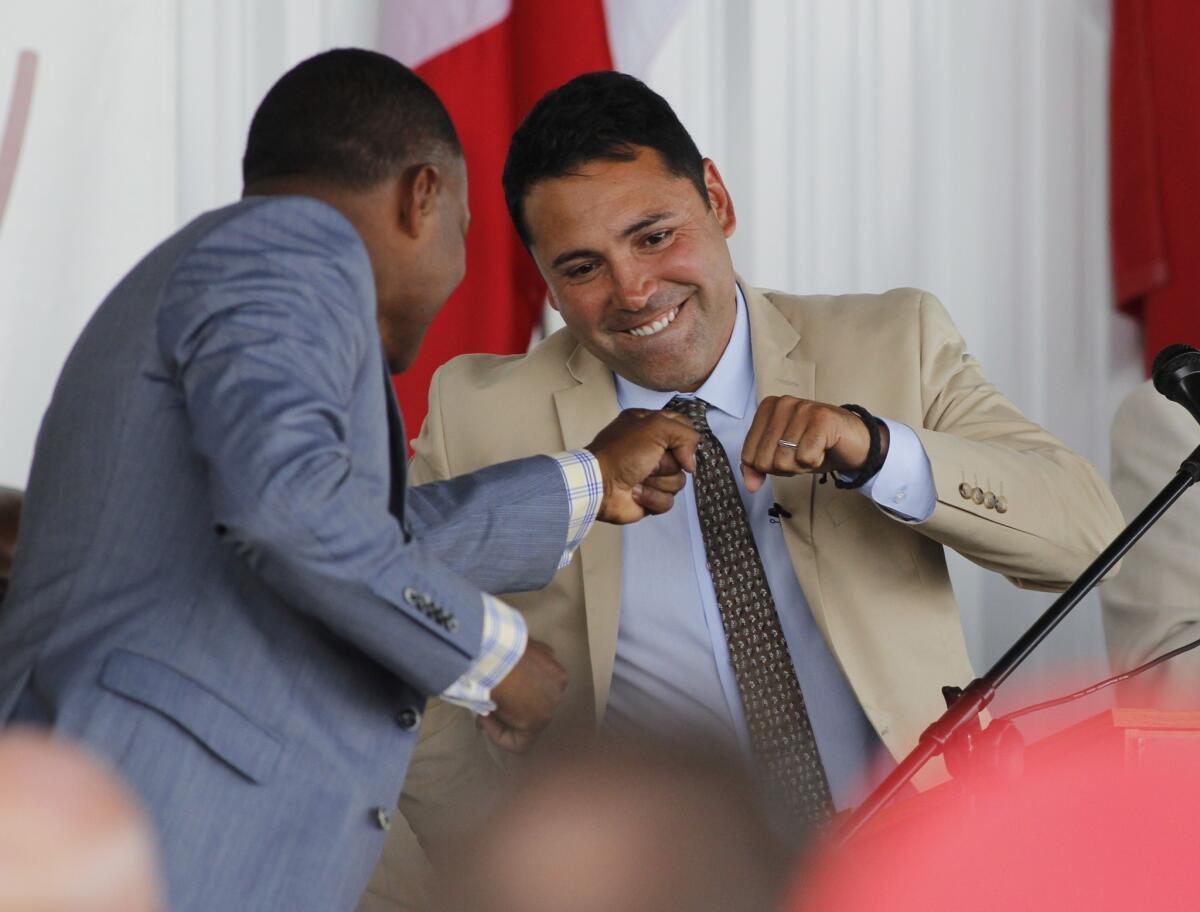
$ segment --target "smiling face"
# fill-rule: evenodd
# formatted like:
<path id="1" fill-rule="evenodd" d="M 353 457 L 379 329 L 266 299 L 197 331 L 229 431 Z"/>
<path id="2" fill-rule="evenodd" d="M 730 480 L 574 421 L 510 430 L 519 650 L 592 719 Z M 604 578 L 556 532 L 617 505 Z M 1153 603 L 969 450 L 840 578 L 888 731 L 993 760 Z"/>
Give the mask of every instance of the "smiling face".
<path id="1" fill-rule="evenodd" d="M 642 387 L 664 391 L 695 391 L 718 363 L 731 335 L 736 312 L 735 279 L 726 241 L 737 224 L 729 195 L 712 161 L 703 161 L 710 207 L 690 180 L 667 171 L 658 153 L 641 147 L 631 161 L 593 160 L 566 176 L 535 182 L 523 201 L 530 238 L 530 250 L 548 286 L 552 303 L 578 340 L 613 371 Z"/>

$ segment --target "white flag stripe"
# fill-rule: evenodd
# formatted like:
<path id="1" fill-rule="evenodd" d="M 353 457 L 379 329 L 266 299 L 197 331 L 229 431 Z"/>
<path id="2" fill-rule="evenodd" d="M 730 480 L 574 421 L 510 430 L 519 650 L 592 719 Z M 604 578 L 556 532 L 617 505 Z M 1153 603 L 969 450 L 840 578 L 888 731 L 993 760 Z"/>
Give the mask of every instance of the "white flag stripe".
<path id="1" fill-rule="evenodd" d="M 409 67 L 414 68 L 445 51 L 496 25 L 509 15 L 512 0 L 442 0 L 436 3 L 425 0 L 390 0 L 384 5 L 382 24 L 382 48 Z"/>
<path id="2" fill-rule="evenodd" d="M 645 79 L 654 58 L 671 28 L 681 18 L 686 0 L 657 0 L 650 2 L 643 0 L 604 0 L 605 16 L 609 43 L 614 69 Z"/>

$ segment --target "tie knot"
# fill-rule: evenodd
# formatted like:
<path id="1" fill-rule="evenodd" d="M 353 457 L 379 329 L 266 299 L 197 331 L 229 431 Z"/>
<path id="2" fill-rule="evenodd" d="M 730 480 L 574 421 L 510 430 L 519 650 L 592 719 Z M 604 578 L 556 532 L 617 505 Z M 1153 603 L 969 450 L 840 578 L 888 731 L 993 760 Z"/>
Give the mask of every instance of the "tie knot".
<path id="1" fill-rule="evenodd" d="M 706 415 L 708 403 L 702 399 L 691 397 L 675 396 L 667 404 L 665 408 L 679 413 L 690 419 L 699 429 L 706 424 Z"/>

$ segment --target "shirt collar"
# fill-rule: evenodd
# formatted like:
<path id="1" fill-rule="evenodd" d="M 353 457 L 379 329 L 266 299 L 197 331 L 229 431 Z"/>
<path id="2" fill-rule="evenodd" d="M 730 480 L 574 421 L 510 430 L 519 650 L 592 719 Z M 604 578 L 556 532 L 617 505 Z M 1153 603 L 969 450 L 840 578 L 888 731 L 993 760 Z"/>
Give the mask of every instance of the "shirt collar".
<path id="1" fill-rule="evenodd" d="M 735 323 L 730 339 L 715 368 L 701 387 L 694 393 L 684 393 L 704 400 L 711 406 L 737 419 L 744 417 L 754 385 L 754 375 L 747 307 L 741 288 L 735 285 L 736 301 Z M 618 403 L 623 408 L 662 409 L 678 392 L 649 390 L 634 383 L 614 373 Z"/>

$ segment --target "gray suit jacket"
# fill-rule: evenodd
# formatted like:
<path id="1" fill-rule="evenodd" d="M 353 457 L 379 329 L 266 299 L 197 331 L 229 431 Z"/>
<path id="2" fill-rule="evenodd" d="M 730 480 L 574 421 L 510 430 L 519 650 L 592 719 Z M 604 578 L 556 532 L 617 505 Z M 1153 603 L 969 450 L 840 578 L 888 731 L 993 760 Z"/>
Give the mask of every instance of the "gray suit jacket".
<path id="1" fill-rule="evenodd" d="M 98 750 L 138 789 L 159 827 L 173 910 L 333 910 L 353 907 L 384 840 L 382 808 L 394 807 L 416 735 L 413 712 L 468 670 L 480 646 L 483 589 L 507 591 L 541 587 L 552 577 L 566 538 L 568 506 L 558 467 L 546 456 L 519 460 L 467 477 L 405 490 L 403 432 L 382 361 L 371 269 L 363 244 L 348 220 L 316 199 L 254 198 L 202 216 L 149 254 L 113 291 L 90 322 L 66 363 L 38 439 L 11 590 L 0 619 L 0 720 L 44 723 Z"/>

